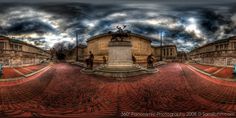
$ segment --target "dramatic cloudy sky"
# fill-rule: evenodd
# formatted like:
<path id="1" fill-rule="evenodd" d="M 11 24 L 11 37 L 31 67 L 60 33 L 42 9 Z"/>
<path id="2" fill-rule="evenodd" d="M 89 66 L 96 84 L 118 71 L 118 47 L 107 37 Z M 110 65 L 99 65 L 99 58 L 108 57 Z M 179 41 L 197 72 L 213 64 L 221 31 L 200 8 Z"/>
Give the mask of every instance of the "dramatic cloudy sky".
<path id="1" fill-rule="evenodd" d="M 164 44 L 176 44 L 179 51 L 189 51 L 194 48 L 216 40 L 236 35 L 236 1 L 230 0 L 148 0 L 93 0 L 58 0 L 54 1 L 42 0 L 35 1 L 27 0 L 21 0 L 20 3 L 15 0 L 1 0 L 0 5 L 0 34 L 20 39 L 46 49 L 48 49 L 58 42 L 65 42 L 65 44 L 74 43 L 75 41 L 75 32 L 79 31 L 79 38 L 82 43 L 85 43 L 88 38 L 92 36 L 110 31 L 116 31 L 115 26 L 125 24 L 130 31 L 139 34 L 149 37 L 153 40 L 153 45 L 159 45 L 159 37 L 160 32 L 163 32 L 164 38 Z"/>

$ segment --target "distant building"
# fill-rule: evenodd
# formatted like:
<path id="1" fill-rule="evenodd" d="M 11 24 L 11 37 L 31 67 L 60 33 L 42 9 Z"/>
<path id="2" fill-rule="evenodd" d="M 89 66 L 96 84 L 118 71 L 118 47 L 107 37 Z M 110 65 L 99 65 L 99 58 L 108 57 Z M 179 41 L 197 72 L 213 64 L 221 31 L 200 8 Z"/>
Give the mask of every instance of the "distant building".
<path id="1" fill-rule="evenodd" d="M 110 41 L 112 37 L 113 36 L 109 33 L 104 33 L 106 34 L 102 34 L 95 36 L 92 37 L 87 40 L 87 46 L 79 46 L 79 52 L 78 50 L 79 60 L 82 60 L 81 54 L 82 56 L 83 54 L 83 60 L 88 57 L 89 55 L 89 51 L 90 51 L 94 54 L 95 58 L 94 61 L 98 63 L 102 63 L 103 61 L 103 56 L 108 57 L 108 44 Z M 132 44 L 132 54 L 135 56 L 137 64 L 138 63 L 146 63 L 146 57 L 152 53 L 154 57 L 158 60 L 160 59 L 160 46 L 158 46 L 156 47 L 151 45 L 151 39 L 148 39 L 150 38 L 138 34 L 130 33 L 129 41 L 130 40 Z M 172 60 L 176 58 L 177 54 L 177 50 L 175 45 L 165 45 L 167 46 L 162 46 L 163 54 L 162 52 L 163 58 L 163 60 Z M 73 59 L 75 59 L 75 55 L 74 54 Z"/>
<path id="2" fill-rule="evenodd" d="M 18 40 L 9 38 L 4 36 L 0 36 L 0 63 L 1 63 L 5 66 L 15 67 L 16 66 L 22 66 L 33 65 L 41 63 L 44 61 L 48 60 L 50 57 L 50 53 L 42 49 Z"/>
<path id="3" fill-rule="evenodd" d="M 85 57 L 86 59 L 85 54 L 85 48 L 88 46 L 80 44 L 79 43 L 78 48 L 76 46 L 73 50 L 72 50 L 66 54 L 66 60 L 70 62 L 72 62 L 76 60 L 76 55 L 77 51 L 76 50 L 78 49 L 78 60 L 80 61 L 84 61 Z"/>
<path id="4" fill-rule="evenodd" d="M 193 50 L 189 53 L 189 57 L 191 60 L 196 62 L 199 63 L 212 65 L 225 66 L 231 66 L 234 64 L 236 64 L 236 36 L 225 39 L 219 40 L 216 41 L 205 45 L 197 48 Z"/>
<path id="5" fill-rule="evenodd" d="M 177 51 L 177 56 L 176 61 L 179 62 L 184 62 L 188 60 L 188 58 L 187 53 L 183 51 L 179 51 L 178 53 Z"/>
<path id="6" fill-rule="evenodd" d="M 161 60 L 161 52 L 162 54 L 162 60 L 167 61 L 172 61 L 176 59 L 177 55 L 177 49 L 175 45 L 165 45 L 161 46 L 154 47 L 153 45 L 152 49 L 153 47 L 153 53 L 155 58 L 156 56 L 157 60 Z M 161 51 L 162 49 L 162 53 Z"/>

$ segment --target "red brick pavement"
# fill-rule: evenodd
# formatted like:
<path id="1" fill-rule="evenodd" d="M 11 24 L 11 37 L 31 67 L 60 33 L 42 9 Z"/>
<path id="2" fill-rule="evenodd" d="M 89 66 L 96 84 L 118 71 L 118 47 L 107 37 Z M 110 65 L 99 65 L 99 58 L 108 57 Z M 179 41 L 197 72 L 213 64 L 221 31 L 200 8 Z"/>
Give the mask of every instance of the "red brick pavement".
<path id="1" fill-rule="evenodd" d="M 215 66 L 202 70 L 208 73 L 212 74 L 219 70 L 220 69 L 222 68 L 220 67 L 213 67 Z"/>
<path id="2" fill-rule="evenodd" d="M 33 72 L 33 70 L 26 69 L 23 67 L 17 67 L 19 68 L 14 68 L 23 74 L 29 74 Z"/>
<path id="3" fill-rule="evenodd" d="M 111 78 L 106 77 L 86 75 L 81 73 L 79 67 L 63 63 L 55 65 L 45 74 L 30 81 L 17 86 L 5 87 L 0 87 L 0 116 L 7 117 L 11 116 L 18 117 L 77 117 L 85 117 L 89 118 L 98 117 L 119 117 L 123 115 L 140 117 L 140 113 L 155 113 L 150 115 L 158 116 L 156 113 L 167 112 L 166 114 L 158 114 L 161 116 L 167 116 L 174 112 L 178 113 L 183 112 L 182 116 L 191 114 L 193 117 L 197 112 L 199 117 L 204 113 L 220 112 L 235 112 L 236 110 L 235 102 L 236 92 L 236 83 L 221 80 L 217 80 L 204 75 L 190 68 L 186 65 L 182 64 L 173 63 L 159 67 L 160 72 L 153 74 L 127 78 L 127 81 L 116 81 Z M 227 114 L 236 116 L 236 114 L 229 113 Z"/>
<path id="4" fill-rule="evenodd" d="M 14 68 L 10 68 L 6 67 L 8 68 L 3 68 L 3 74 L 1 78 L 2 79 L 8 79 L 20 77 L 23 77 L 23 75 L 26 75 L 41 69 L 47 66 L 48 65 L 36 65 L 32 66 L 20 67 Z M 21 73 L 23 74 L 21 74 L 17 73 L 15 70 L 19 71 Z"/>
<path id="5" fill-rule="evenodd" d="M 35 66 L 30 66 L 24 67 L 24 68 L 34 71 L 36 71 L 43 68 L 44 67 L 46 66 L 44 65 L 33 65 Z"/>
<path id="6" fill-rule="evenodd" d="M 235 77 L 233 73 L 233 68 L 231 67 L 220 67 L 212 66 L 197 64 L 189 64 L 192 66 L 203 71 L 213 75 L 214 76 L 225 79 L 234 79 Z"/>
<path id="7" fill-rule="evenodd" d="M 215 76 L 223 78 L 233 78 L 231 79 L 235 78 L 233 72 L 233 68 L 229 67 L 227 67 L 225 68 L 217 73 L 216 72 Z"/>
<path id="8" fill-rule="evenodd" d="M 205 65 L 197 64 L 190 64 L 193 66 L 201 70 L 206 70 L 212 67 L 212 66 Z"/>
<path id="9" fill-rule="evenodd" d="M 3 68 L 3 74 L 1 78 L 3 79 L 10 78 L 14 78 L 22 76 L 23 75 L 21 75 L 16 72 L 15 72 L 13 68 Z"/>

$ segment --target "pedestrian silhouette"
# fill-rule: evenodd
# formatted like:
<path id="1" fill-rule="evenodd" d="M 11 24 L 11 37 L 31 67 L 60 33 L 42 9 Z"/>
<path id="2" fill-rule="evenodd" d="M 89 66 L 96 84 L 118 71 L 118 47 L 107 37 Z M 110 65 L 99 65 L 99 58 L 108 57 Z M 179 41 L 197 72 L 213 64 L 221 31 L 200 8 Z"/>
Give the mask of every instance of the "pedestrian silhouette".
<path id="1" fill-rule="evenodd" d="M 88 53 L 90 53 L 89 57 L 89 61 L 90 69 L 93 69 L 93 65 L 94 57 L 93 53 L 91 51 Z"/>
<path id="2" fill-rule="evenodd" d="M 103 64 L 106 64 L 107 62 L 107 60 L 105 56 L 103 56 Z"/>
<path id="3" fill-rule="evenodd" d="M 153 62 L 154 64 L 154 59 L 152 54 L 150 54 L 147 58 L 147 68 L 154 68 Z"/>

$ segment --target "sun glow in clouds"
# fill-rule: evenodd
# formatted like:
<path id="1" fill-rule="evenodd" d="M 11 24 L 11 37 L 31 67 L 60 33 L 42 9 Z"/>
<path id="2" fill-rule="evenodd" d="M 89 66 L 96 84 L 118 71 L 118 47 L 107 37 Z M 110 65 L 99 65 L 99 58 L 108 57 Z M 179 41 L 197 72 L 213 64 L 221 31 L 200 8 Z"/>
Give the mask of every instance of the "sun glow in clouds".
<path id="1" fill-rule="evenodd" d="M 201 38 L 203 37 L 202 33 L 199 29 L 197 25 L 196 19 L 192 17 L 191 16 L 188 20 L 189 24 L 186 25 L 185 30 L 190 33 L 194 33 L 196 37 Z"/>
<path id="2" fill-rule="evenodd" d="M 107 17 L 114 19 L 115 18 L 126 17 L 128 15 L 125 13 L 114 13 L 109 16 Z"/>
<path id="3" fill-rule="evenodd" d="M 86 25 L 89 29 L 93 28 L 97 25 L 99 21 L 97 20 L 88 21 L 90 20 L 85 20 L 81 22 Z"/>
<path id="4" fill-rule="evenodd" d="M 182 25 L 180 23 L 175 21 L 175 20 L 170 18 L 158 17 L 159 18 L 145 19 L 130 19 L 125 21 L 125 23 L 130 24 L 136 23 L 145 24 L 153 26 L 157 26 L 166 27 L 170 29 L 173 29 Z"/>
<path id="5" fill-rule="evenodd" d="M 187 20 L 191 23 L 196 23 L 196 19 L 192 17 L 191 17 Z"/>

